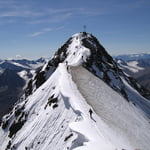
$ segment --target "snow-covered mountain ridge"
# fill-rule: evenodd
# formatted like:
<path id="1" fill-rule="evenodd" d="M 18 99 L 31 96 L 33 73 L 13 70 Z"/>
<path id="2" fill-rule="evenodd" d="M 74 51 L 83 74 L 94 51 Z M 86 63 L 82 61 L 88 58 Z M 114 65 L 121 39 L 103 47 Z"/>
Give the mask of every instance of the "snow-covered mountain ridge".
<path id="1" fill-rule="evenodd" d="M 72 150 L 120 150 L 124 149 L 129 150 L 133 150 L 137 149 L 144 150 L 149 150 L 150 130 L 149 121 L 148 117 L 150 116 L 150 102 L 140 94 L 147 96 L 148 94 L 141 90 L 139 85 L 132 79 L 124 74 L 117 64 L 99 43 L 97 39 L 90 34 L 83 32 L 72 36 L 55 54 L 53 57 L 33 79 L 29 82 L 25 93 L 9 114 L 3 117 L 0 130 L 0 148 L 6 150 L 10 149 L 15 150 L 65 150 L 69 149 Z"/>

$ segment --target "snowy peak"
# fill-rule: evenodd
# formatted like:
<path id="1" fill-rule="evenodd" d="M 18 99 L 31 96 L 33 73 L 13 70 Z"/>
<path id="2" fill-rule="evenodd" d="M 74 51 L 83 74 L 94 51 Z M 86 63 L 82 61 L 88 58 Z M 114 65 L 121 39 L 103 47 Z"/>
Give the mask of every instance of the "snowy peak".
<path id="1" fill-rule="evenodd" d="M 132 77 L 127 76 L 117 64 L 117 62 L 109 55 L 105 49 L 99 42 L 96 37 L 95 37 L 91 34 L 85 32 L 81 32 L 81 33 L 74 34 L 71 38 L 69 38 L 67 42 L 62 46 L 56 52 L 53 57 L 47 64 L 44 68 L 36 77 L 36 81 L 37 85 L 36 86 L 37 88 L 47 80 L 56 69 L 60 63 L 64 63 L 69 66 L 77 66 L 81 65 L 85 67 L 88 70 L 101 79 L 110 86 L 116 91 L 122 95 L 129 101 L 132 101 L 125 87 L 124 81 L 126 81 L 131 87 L 135 89 L 143 96 L 147 98 L 150 98 L 150 96 L 149 92 L 144 89 L 139 85 L 136 82 Z"/>
<path id="2" fill-rule="evenodd" d="M 59 61 L 60 62 L 64 62 L 64 61 L 69 65 L 77 66 L 86 61 L 86 60 L 90 55 L 90 50 L 87 48 L 83 46 L 82 41 L 84 39 L 90 37 L 90 34 L 84 33 L 74 34 L 61 48 L 57 49 L 59 50 L 55 53 L 54 58 L 54 59 Z"/>
<path id="3" fill-rule="evenodd" d="M 87 61 L 91 60 L 90 58 L 100 57 L 99 58 L 99 59 L 102 58 L 106 61 L 111 62 L 112 60 L 112 59 L 107 53 L 103 47 L 94 36 L 90 34 L 85 32 L 81 32 L 81 33 L 74 34 L 62 47 L 58 49 L 58 50 L 55 54 L 53 58 L 54 59 L 60 61 L 58 62 L 62 62 L 67 61 L 65 62 L 69 64 L 68 65 L 76 66 L 87 62 Z"/>
<path id="4" fill-rule="evenodd" d="M 106 150 L 123 150 L 121 149 L 131 150 L 138 149 L 149 150 L 150 131 L 149 120 L 143 113 L 144 111 L 147 116 L 150 116 L 150 102 L 140 95 L 139 91 L 135 90 L 140 88 L 134 80 L 124 74 L 117 64 L 98 41 L 95 37 L 87 33 L 83 32 L 74 35 L 56 52 L 54 56 L 33 78 L 29 83 L 25 93 L 9 114 L 3 117 L 0 130 L 0 149 L 11 150 L 46 150 L 50 149 L 61 150 L 90 150 L 92 149 L 97 150 L 101 149 Z"/>
<path id="5" fill-rule="evenodd" d="M 91 36 L 89 34 L 81 33 L 80 34 L 76 34 L 72 36 L 71 41 L 71 42 L 68 47 L 67 53 L 68 55 L 65 61 L 69 64 L 68 65 L 76 66 L 82 64 L 84 62 L 86 62 L 87 58 L 91 55 L 90 50 L 84 46 L 83 45 L 82 40 Z"/>
<path id="6" fill-rule="evenodd" d="M 60 58 L 63 62 L 64 60 L 68 62 L 71 65 L 79 65 L 82 63 L 91 63 L 91 61 L 97 60 L 106 62 L 111 63 L 113 63 L 113 61 L 112 57 L 108 54 L 104 48 L 99 42 L 96 37 L 95 37 L 91 34 L 85 32 L 81 32 L 81 33 L 74 34 L 61 48 L 57 51 L 54 57 L 60 57 Z"/>
<path id="7" fill-rule="evenodd" d="M 105 68 L 110 68 L 113 65 L 117 69 L 116 64 L 113 60 L 112 58 L 106 51 L 103 47 L 94 36 L 90 34 L 85 32 L 82 32 L 80 33 L 75 34 L 67 40 L 67 42 L 58 49 L 52 58 L 37 75 L 35 78 L 36 82 L 35 80 L 36 88 L 37 88 L 45 82 L 52 74 L 56 69 L 60 63 L 64 63 L 69 66 L 77 66 L 82 65 L 95 74 L 95 75 L 100 76 L 99 72 L 97 75 L 94 65 L 96 64 Z M 107 67 L 106 67 L 102 64 L 107 64 Z M 27 87 L 30 89 L 32 89 L 32 87 Z M 105 69 L 101 71 L 105 71 L 107 69 Z M 105 77 L 105 80 L 107 80 L 107 77 Z"/>

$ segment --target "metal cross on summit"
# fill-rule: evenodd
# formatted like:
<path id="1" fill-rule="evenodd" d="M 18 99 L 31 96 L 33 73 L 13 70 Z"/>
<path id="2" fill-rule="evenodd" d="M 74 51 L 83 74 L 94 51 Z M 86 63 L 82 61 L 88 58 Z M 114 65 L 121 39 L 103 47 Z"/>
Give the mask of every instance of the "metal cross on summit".
<path id="1" fill-rule="evenodd" d="M 86 32 L 86 25 L 84 25 L 83 28 L 84 28 L 84 32 Z"/>

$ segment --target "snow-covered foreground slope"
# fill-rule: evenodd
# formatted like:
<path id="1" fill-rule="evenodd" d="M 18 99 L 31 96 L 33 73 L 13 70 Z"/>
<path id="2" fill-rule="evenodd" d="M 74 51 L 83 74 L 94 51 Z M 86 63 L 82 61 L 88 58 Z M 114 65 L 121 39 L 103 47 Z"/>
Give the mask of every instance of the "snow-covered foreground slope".
<path id="1" fill-rule="evenodd" d="M 71 68 L 72 76 L 71 75 L 68 71 L 66 64 L 60 64 L 59 66 L 52 76 L 31 96 L 27 100 L 24 111 L 27 115 L 27 120 L 23 127 L 17 133 L 11 141 L 11 147 L 18 150 L 31 149 L 37 149 L 44 150 L 53 149 L 60 150 L 64 149 L 87 150 L 91 149 L 98 150 L 116 150 L 114 149 L 122 150 L 122 148 L 129 150 L 133 150 L 137 148 L 145 150 L 149 150 L 149 134 L 150 128 L 147 120 L 143 117 L 142 113 L 131 104 L 129 103 L 118 94 L 110 88 L 102 81 L 81 67 Z M 5 149 L 8 144 L 10 139 L 6 136 L 9 134 L 1 129 L 0 136 L 1 149 Z M 89 108 L 93 108 L 93 113 L 91 119 L 89 112 Z M 58 99 L 50 103 L 50 97 Z M 71 80 L 73 75 L 74 82 Z"/>
<path id="2" fill-rule="evenodd" d="M 72 72 L 73 80 L 76 84 L 79 90 L 88 103 L 88 104 L 92 106 L 94 110 L 103 121 L 112 129 L 113 133 L 116 137 L 111 139 L 110 140 L 116 144 L 117 141 L 117 147 L 121 148 L 122 147 L 126 149 L 133 149 L 138 148 L 142 150 L 149 149 L 149 142 L 150 126 L 148 122 L 149 121 L 145 119 L 144 114 L 131 103 L 129 103 L 121 96 L 112 89 L 101 80 L 94 76 L 89 72 L 87 70 L 80 66 L 81 67 L 72 67 L 71 72 Z M 100 124 L 99 126 L 101 130 L 102 129 Z"/>
<path id="3" fill-rule="evenodd" d="M 58 50 L 54 56 L 43 68 L 29 83 L 25 93 L 20 101 L 16 104 L 11 112 L 7 115 L 3 117 L 0 130 L 0 149 L 5 150 L 86 150 L 133 150 L 137 149 L 144 150 L 149 150 L 150 133 L 150 129 L 148 117 L 145 114 L 149 115 L 149 101 L 143 98 L 138 91 L 134 90 L 134 86 L 138 89 L 140 88 L 117 67 L 117 65 L 104 49 L 92 35 L 85 33 L 80 33 L 73 36 Z"/>
<path id="4" fill-rule="evenodd" d="M 12 140 L 9 139 L 7 130 L 0 130 L 0 145 L 1 149 L 4 149 L 10 144 L 12 148 L 20 150 L 29 149 L 38 149 L 42 150 L 55 149 L 59 150 L 66 149 L 99 149 L 100 147 L 103 149 L 114 149 L 115 147 L 103 134 L 98 128 L 97 123 L 89 117 L 89 112 L 90 107 L 77 89 L 71 78 L 71 75 L 67 71 L 65 64 L 61 64 L 58 68 L 48 81 L 44 84 L 30 97 L 28 99 L 25 105 L 24 113 L 28 114 L 27 115 L 27 121 L 21 129 Z M 106 131 L 107 129 L 101 119 L 94 115 L 97 122 L 103 126 Z M 57 98 L 57 102 L 53 102 L 50 104 L 50 97 Z M 79 146 L 81 148 L 75 148 Z M 49 105 L 52 105 L 51 108 Z"/>
<path id="5" fill-rule="evenodd" d="M 60 85 L 59 79 L 61 75 L 60 69 L 58 69 L 47 82 L 40 87 L 32 96 L 28 97 L 27 101 L 22 103 L 25 103 L 23 104 L 17 104 L 20 105 L 25 105 L 24 113 L 27 114 L 26 122 L 24 125 L 11 142 L 10 140 L 11 146 L 15 149 L 21 150 L 28 149 L 41 149 L 39 150 L 55 149 L 55 147 L 57 147 L 56 149 L 62 149 L 66 147 L 67 147 L 67 142 L 64 141 L 67 136 L 71 134 L 71 132 L 68 127 L 69 122 L 75 120 L 76 116 L 74 112 L 71 108 L 68 101 L 67 97 L 65 97 L 62 92 L 61 94 L 59 83 Z M 6 135 L 6 132 L 1 130 L 0 147 L 4 150 L 8 144 L 9 139 L 8 137 L 9 131 Z M 12 113 L 12 117 L 14 117 L 13 115 Z"/>

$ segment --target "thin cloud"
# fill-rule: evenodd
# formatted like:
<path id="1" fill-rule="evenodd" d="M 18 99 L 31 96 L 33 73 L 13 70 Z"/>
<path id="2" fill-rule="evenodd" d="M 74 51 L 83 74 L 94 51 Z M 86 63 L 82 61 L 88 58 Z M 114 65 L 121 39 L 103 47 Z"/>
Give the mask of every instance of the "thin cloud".
<path id="1" fill-rule="evenodd" d="M 10 19 L 9 20 L 5 20 L 4 22 L 4 20 L 0 20 L 0 24 L 5 24 L 5 23 L 9 24 L 16 23 L 16 20 Z"/>
<path id="2" fill-rule="evenodd" d="M 65 26 L 61 26 L 56 28 L 57 31 L 63 29 L 64 27 Z"/>
<path id="3" fill-rule="evenodd" d="M 41 31 L 37 32 L 35 32 L 29 35 L 31 37 L 36 37 L 44 34 L 48 32 L 56 30 L 54 31 L 59 30 L 60 30 L 64 28 L 62 25 L 61 27 L 55 28 L 45 28 Z"/>
<path id="4" fill-rule="evenodd" d="M 40 12 L 36 12 L 28 10 L 10 10 L 12 11 L 6 10 L 8 11 L 0 12 L 0 16 L 1 18 L 4 17 L 2 18 L 6 17 L 4 18 L 9 17 L 31 17 L 29 18 L 34 17 L 41 17 L 45 15 L 46 14 L 44 14 Z"/>
<path id="5" fill-rule="evenodd" d="M 40 32 L 36 32 L 30 35 L 30 37 L 36 37 L 45 33 L 44 31 Z"/>
<path id="6" fill-rule="evenodd" d="M 60 14 L 48 16 L 44 19 L 42 18 L 37 18 L 33 20 L 28 22 L 30 24 L 35 24 L 50 23 L 56 23 L 61 22 L 68 19 L 72 17 L 72 13 L 68 13 L 64 14 Z"/>
<path id="7" fill-rule="evenodd" d="M 32 37 L 36 37 L 46 33 L 52 31 L 52 28 L 46 28 L 41 31 L 39 32 L 36 32 L 30 35 Z"/>
<path id="8" fill-rule="evenodd" d="M 4 1 L 0 0 L 0 8 L 3 8 L 1 9 L 0 10 L 0 19 L 3 18 L 5 18 L 4 22 L 10 19 L 15 19 L 17 20 L 19 18 L 27 18 L 25 19 L 24 19 L 24 23 L 34 24 L 51 23 L 56 23 L 61 22 L 70 18 L 72 18 L 76 16 L 76 15 L 80 16 L 81 15 L 99 15 L 105 13 L 101 11 L 99 11 L 103 9 L 98 9 L 80 8 L 66 8 L 60 9 L 56 8 L 34 7 L 35 2 L 34 4 L 33 2 L 27 3 L 22 2 L 13 0 L 12 1 L 8 0 Z"/>
<path id="9" fill-rule="evenodd" d="M 82 8 L 78 8 L 76 9 L 78 14 L 84 15 L 87 16 L 91 16 L 104 15 L 108 13 L 104 8 L 98 9 L 92 9 Z"/>
<path id="10" fill-rule="evenodd" d="M 34 8 L 32 3 L 31 2 L 29 3 L 25 3 L 20 1 L 10 0 L 6 0 L 4 1 L 0 0 L 0 16 L 1 18 L 4 17 L 2 18 L 6 17 L 4 18 L 11 17 L 39 17 L 45 15 L 44 13 L 43 15 L 43 11 L 37 10 L 37 11 L 34 9 L 32 8 Z"/>
<path id="11" fill-rule="evenodd" d="M 7 7 L 10 5 L 16 4 L 16 1 L 12 0 L 7 0 L 3 1 L 5 0 L 0 0 L 0 8 L 8 6 Z"/>
<path id="12" fill-rule="evenodd" d="M 146 1 L 144 0 L 135 0 L 130 2 L 118 3 L 113 2 L 109 5 L 105 5 L 100 8 L 94 8 L 96 9 L 83 7 L 75 8 L 59 8 L 61 9 L 55 8 L 49 8 L 48 5 L 46 9 L 46 7 L 39 6 L 41 7 L 35 7 L 36 2 L 35 4 L 32 0 L 32 3 L 31 1 L 27 3 L 23 1 L 13 0 L 0 0 L 0 18 L 4 18 L 8 19 L 18 17 L 27 18 L 26 23 L 37 24 L 49 22 L 47 23 L 54 23 L 63 21 L 72 17 L 83 15 L 88 16 L 104 15 L 110 13 L 122 10 L 123 9 L 130 8 L 134 8 L 141 7 L 146 5 Z M 111 10 L 109 9 L 111 6 Z"/>
<path id="13" fill-rule="evenodd" d="M 132 1 L 125 1 L 124 3 L 120 2 L 121 3 L 113 4 L 112 8 L 113 7 L 115 9 L 119 11 L 120 10 L 132 10 L 145 7 L 148 6 L 149 6 L 150 2 L 146 0 L 134 0 Z"/>

